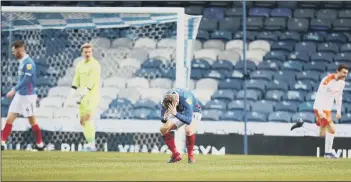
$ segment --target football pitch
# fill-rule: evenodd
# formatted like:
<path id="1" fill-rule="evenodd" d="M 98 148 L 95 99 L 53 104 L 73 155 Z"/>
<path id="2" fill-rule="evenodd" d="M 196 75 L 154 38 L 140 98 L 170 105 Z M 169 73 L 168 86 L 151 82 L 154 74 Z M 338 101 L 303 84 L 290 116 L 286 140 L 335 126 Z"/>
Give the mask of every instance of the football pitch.
<path id="1" fill-rule="evenodd" d="M 188 157 L 184 156 L 182 161 L 174 164 L 166 164 L 170 155 L 162 154 L 134 153 L 98 152 L 94 153 L 72 152 L 40 152 L 18 151 L 4 151 L 2 154 L 2 180 L 8 181 L 31 180 L 29 181 L 51 180 L 60 181 L 67 180 L 69 181 L 74 180 L 88 181 L 97 180 L 123 180 L 162 181 L 199 180 L 203 181 L 210 180 L 274 180 L 278 181 L 285 180 L 351 180 L 351 159 L 328 160 L 323 158 L 309 157 L 267 156 L 250 156 L 232 155 L 220 156 L 200 155 L 196 157 L 198 163 L 190 165 L 186 162 Z"/>

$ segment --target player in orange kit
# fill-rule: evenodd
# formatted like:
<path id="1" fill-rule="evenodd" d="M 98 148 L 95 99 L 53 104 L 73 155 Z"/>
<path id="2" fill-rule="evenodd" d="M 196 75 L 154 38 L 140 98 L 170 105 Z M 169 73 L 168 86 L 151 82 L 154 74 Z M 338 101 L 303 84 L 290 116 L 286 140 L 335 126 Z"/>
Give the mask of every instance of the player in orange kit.
<path id="1" fill-rule="evenodd" d="M 338 67 L 336 72 L 327 76 L 323 78 L 319 86 L 316 96 L 314 104 L 314 110 L 316 117 L 316 125 L 320 127 L 319 134 L 321 136 L 325 136 L 325 158 L 339 158 L 332 153 L 332 149 L 335 132 L 334 124 L 332 119 L 332 115 L 331 111 L 335 100 L 336 105 L 337 109 L 336 118 L 339 119 L 341 118 L 341 114 L 342 98 L 343 90 L 345 86 L 345 79 L 348 74 L 349 68 L 346 64 L 342 64 L 338 66 Z M 292 126 L 291 130 L 297 128 L 302 127 L 304 122 L 301 119 Z"/>

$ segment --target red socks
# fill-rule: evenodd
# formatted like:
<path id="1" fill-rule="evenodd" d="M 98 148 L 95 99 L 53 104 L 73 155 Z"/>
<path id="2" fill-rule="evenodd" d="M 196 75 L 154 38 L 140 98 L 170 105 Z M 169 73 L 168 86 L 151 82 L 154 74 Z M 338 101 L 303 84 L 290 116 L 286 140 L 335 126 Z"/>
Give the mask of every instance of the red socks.
<path id="1" fill-rule="evenodd" d="M 42 134 L 40 129 L 38 125 L 38 124 L 32 126 L 32 131 L 36 139 L 37 144 L 43 143 L 42 142 Z"/>
<path id="2" fill-rule="evenodd" d="M 194 134 L 190 136 L 186 136 L 186 144 L 188 156 L 191 156 L 195 154 L 193 154 L 194 152 L 195 136 L 195 134 Z"/>
<path id="3" fill-rule="evenodd" d="M 12 130 L 12 124 L 10 124 L 6 123 L 4 128 L 2 132 L 2 141 L 5 142 L 6 142 L 9 135 L 11 134 Z"/>
<path id="4" fill-rule="evenodd" d="M 168 133 L 167 134 L 163 136 L 163 138 L 170 151 L 171 151 L 173 155 L 177 153 L 178 153 L 178 152 L 176 148 L 174 137 L 170 132 Z"/>

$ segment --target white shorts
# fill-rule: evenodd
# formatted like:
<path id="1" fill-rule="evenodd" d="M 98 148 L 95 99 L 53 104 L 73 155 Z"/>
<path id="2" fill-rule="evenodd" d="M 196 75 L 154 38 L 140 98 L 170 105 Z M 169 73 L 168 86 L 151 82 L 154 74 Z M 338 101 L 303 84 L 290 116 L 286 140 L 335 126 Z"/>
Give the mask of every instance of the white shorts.
<path id="1" fill-rule="evenodd" d="M 202 115 L 200 112 L 194 112 L 193 114 L 192 121 L 190 125 L 195 125 L 195 126 L 201 121 Z M 177 129 L 178 129 L 184 125 L 186 124 L 184 123 L 174 116 L 170 116 L 168 119 L 174 124 L 176 125 Z"/>
<path id="2" fill-rule="evenodd" d="M 11 103 L 9 108 L 9 112 L 16 113 L 23 115 L 25 117 L 27 117 L 34 116 L 34 114 L 35 116 L 37 95 L 21 95 L 17 93 L 16 93 Z"/>

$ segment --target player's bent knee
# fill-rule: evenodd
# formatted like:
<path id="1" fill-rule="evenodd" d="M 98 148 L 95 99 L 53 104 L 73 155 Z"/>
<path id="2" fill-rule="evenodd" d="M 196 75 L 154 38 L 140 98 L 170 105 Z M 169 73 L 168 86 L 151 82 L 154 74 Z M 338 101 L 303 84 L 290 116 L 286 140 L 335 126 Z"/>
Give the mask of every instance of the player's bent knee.
<path id="1" fill-rule="evenodd" d="M 31 126 L 33 126 L 37 124 L 36 119 L 36 117 L 34 116 L 30 116 L 29 115 L 28 120 Z"/>
<path id="2" fill-rule="evenodd" d="M 6 123 L 11 124 L 13 124 L 18 115 L 19 114 L 15 113 L 9 112 L 6 119 Z"/>
<path id="3" fill-rule="evenodd" d="M 185 126 L 185 132 L 187 136 L 191 136 L 193 133 L 192 127 L 190 125 L 186 125 L 188 126 Z"/>

